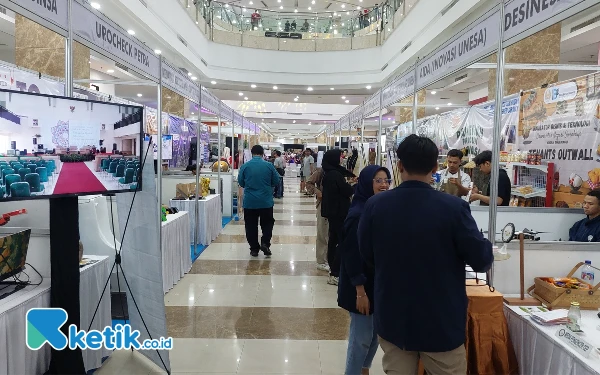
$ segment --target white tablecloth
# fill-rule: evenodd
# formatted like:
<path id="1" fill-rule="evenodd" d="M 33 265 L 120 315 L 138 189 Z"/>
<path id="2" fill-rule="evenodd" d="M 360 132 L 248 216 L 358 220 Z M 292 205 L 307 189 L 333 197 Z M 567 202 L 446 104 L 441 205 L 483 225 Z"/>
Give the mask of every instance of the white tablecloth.
<path id="1" fill-rule="evenodd" d="M 27 311 L 32 308 L 39 308 L 50 307 L 50 279 L 46 278 L 40 286 L 29 286 L 5 298 L 0 301 L 0 375 L 29 374 L 41 374 L 48 370 L 51 357 L 50 346 L 46 345 L 38 351 L 29 350 L 26 345 L 25 328 Z M 97 259 L 101 261 L 80 269 L 80 307 L 81 329 L 87 329 L 112 265 L 108 261 L 107 256 L 99 257 L 84 254 L 84 258 Z M 91 329 L 101 329 L 111 325 L 111 316 L 110 293 L 107 289 Z M 103 357 L 109 356 L 110 352 L 104 348 L 96 351 L 90 350 L 83 351 L 83 358 L 86 371 L 100 367 Z M 33 282 L 39 281 L 34 271 L 29 269 Z"/>
<path id="2" fill-rule="evenodd" d="M 559 327 L 564 328 L 564 326 L 543 326 L 533 322 L 526 314 L 517 307 L 505 305 L 504 312 L 507 319 L 510 334 L 519 365 L 520 374 L 551 375 L 587 375 L 600 374 L 600 357 L 597 351 L 593 351 L 587 359 L 577 353 L 558 340 L 555 334 Z M 596 328 L 600 322 L 596 311 L 588 310 L 582 310 L 582 328 L 584 332 L 582 337 L 596 348 L 600 347 L 600 332 Z"/>
<path id="3" fill-rule="evenodd" d="M 198 213 L 199 221 L 197 226 L 198 230 L 198 244 L 209 245 L 220 233 L 222 229 L 222 217 L 220 201 L 220 194 L 208 195 L 205 200 L 199 200 L 199 206 Z M 170 200 L 170 206 L 178 208 L 181 211 L 188 211 L 190 218 L 190 243 L 194 243 L 194 228 L 196 227 L 195 218 L 195 200 Z"/>
<path id="4" fill-rule="evenodd" d="M 167 215 L 167 221 L 162 222 L 162 242 L 161 246 L 162 260 L 163 288 L 164 293 L 168 292 L 191 268 L 191 249 L 189 241 L 190 223 L 190 215 L 185 211 L 181 211 L 175 214 Z"/>

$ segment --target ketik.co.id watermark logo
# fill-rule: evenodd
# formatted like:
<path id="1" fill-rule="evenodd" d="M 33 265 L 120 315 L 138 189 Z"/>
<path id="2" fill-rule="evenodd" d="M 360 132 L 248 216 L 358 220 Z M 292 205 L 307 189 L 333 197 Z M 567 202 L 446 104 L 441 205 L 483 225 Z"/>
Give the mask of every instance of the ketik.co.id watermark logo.
<path id="1" fill-rule="evenodd" d="M 68 337 L 60 330 L 67 320 L 68 316 L 64 309 L 54 308 L 37 308 L 28 310 L 26 317 L 26 343 L 28 348 L 32 350 L 39 350 L 46 343 L 58 350 L 79 348 L 83 349 L 97 350 L 103 347 L 110 350 L 119 349 L 156 350 L 170 350 L 173 346 L 173 338 L 147 339 L 142 342 L 138 341 L 141 333 L 137 330 L 133 330 L 129 324 L 119 324 L 114 327 L 105 327 L 103 331 L 94 330 L 86 331 L 77 329 L 76 325 L 69 325 Z"/>

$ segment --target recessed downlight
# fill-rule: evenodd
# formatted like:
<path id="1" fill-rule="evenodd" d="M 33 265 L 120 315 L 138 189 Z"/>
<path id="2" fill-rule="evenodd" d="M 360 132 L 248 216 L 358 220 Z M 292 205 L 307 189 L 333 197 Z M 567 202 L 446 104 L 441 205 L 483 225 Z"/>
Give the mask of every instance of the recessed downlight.
<path id="1" fill-rule="evenodd" d="M 336 90 L 332 87 L 329 89 L 332 91 Z"/>
<path id="2" fill-rule="evenodd" d="M 312 87 L 308 87 L 307 90 L 308 91 L 313 91 L 313 88 Z"/>
<path id="3" fill-rule="evenodd" d="M 435 107 L 436 110 L 439 110 L 441 108 L 439 107 Z"/>
<path id="4" fill-rule="evenodd" d="M 347 98 L 344 96 L 342 96 L 342 99 L 345 100 Z"/>
<path id="5" fill-rule="evenodd" d="M 109 69 L 108 71 L 107 69 L 107 73 L 114 73 L 114 70 L 113 69 Z"/>
<path id="6" fill-rule="evenodd" d="M 450 102 L 446 105 L 451 106 L 453 104 Z"/>
<path id="7" fill-rule="evenodd" d="M 188 72 L 188 76 L 192 76 L 193 74 L 190 72 Z"/>
<path id="8" fill-rule="evenodd" d="M 349 103 L 349 100 L 345 100 L 345 103 Z"/>
<path id="9" fill-rule="evenodd" d="M 197 81 L 197 77 L 193 76 L 190 78 L 195 81 L 196 79 Z"/>
<path id="10" fill-rule="evenodd" d="M 254 83 L 253 85 L 252 83 L 251 88 L 256 88 L 257 87 Z"/>
<path id="11" fill-rule="evenodd" d="M 432 93 L 430 94 L 434 95 L 438 92 L 434 90 L 430 92 Z"/>
<path id="12" fill-rule="evenodd" d="M 279 88 L 277 86 L 273 86 L 273 89 L 276 90 Z"/>
<path id="13" fill-rule="evenodd" d="M 93 7 L 92 8 L 96 9 L 100 9 L 101 7 L 102 6 L 98 3 L 96 2 L 92 2 L 89 4 Z"/>
<path id="14" fill-rule="evenodd" d="M 135 31 L 130 29 L 126 32 L 128 32 L 128 34 L 133 35 L 135 35 Z"/>
<path id="15" fill-rule="evenodd" d="M 143 96 L 140 92 L 139 94 L 138 92 L 137 97 L 142 97 Z"/>
<path id="16" fill-rule="evenodd" d="M 243 96 L 245 95 L 241 92 L 239 92 L 239 96 Z"/>
<path id="17" fill-rule="evenodd" d="M 217 82 L 213 80 L 212 82 L 211 80 L 211 84 L 215 85 Z"/>
<path id="18" fill-rule="evenodd" d="M 248 100 L 248 97 L 244 97 L 244 100 Z"/>
<path id="19" fill-rule="evenodd" d="M 371 85 L 367 85 L 366 88 L 367 89 L 369 90 L 373 87 Z"/>
<path id="20" fill-rule="evenodd" d="M 160 55 L 161 54 L 161 50 L 157 49 L 155 49 L 154 52 L 155 54 Z"/>

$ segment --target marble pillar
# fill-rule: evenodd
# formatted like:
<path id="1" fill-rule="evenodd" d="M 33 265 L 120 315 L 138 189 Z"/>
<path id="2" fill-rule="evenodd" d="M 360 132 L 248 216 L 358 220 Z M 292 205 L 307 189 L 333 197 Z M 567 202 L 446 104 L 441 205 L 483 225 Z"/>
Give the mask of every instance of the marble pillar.
<path id="1" fill-rule="evenodd" d="M 66 39 L 62 36 L 34 22 L 23 16 L 15 14 L 15 64 L 19 66 L 51 76 L 61 78 L 65 78 L 65 55 Z M 90 79 L 90 49 L 77 42 L 74 42 L 73 69 L 73 75 L 74 79 Z"/>
<path id="2" fill-rule="evenodd" d="M 167 88 L 163 86 L 162 91 L 162 111 L 172 115 L 184 118 L 185 114 L 185 103 L 186 101 L 184 97 Z"/>
<path id="3" fill-rule="evenodd" d="M 561 23 L 558 23 L 536 33 L 508 47 L 505 53 L 505 63 L 536 64 L 560 64 Z M 545 84 L 557 83 L 559 75 L 558 70 L 525 70 L 505 69 L 504 74 L 504 96 L 517 93 L 521 90 L 526 90 L 540 87 Z M 490 69 L 489 74 L 489 99 L 494 99 L 496 92 L 496 69 Z M 495 63 L 497 60 L 495 53 L 488 61 Z"/>
<path id="4" fill-rule="evenodd" d="M 412 95 L 400 101 L 399 103 L 404 104 L 410 104 L 412 107 L 399 107 L 395 109 L 395 119 L 396 123 L 401 124 L 413 121 L 413 110 L 412 105 L 414 100 Z M 426 90 L 424 89 L 417 92 L 417 105 L 424 105 L 426 102 Z M 425 117 L 425 107 L 417 107 L 417 118 L 419 119 Z"/>

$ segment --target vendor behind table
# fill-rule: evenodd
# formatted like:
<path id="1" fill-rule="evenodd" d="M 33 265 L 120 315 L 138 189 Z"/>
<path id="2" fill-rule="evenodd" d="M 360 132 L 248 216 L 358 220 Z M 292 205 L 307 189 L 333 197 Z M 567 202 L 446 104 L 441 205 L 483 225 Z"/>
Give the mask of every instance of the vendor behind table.
<path id="1" fill-rule="evenodd" d="M 446 169 L 440 171 L 441 179 L 439 187 L 440 191 L 465 199 L 470 191 L 471 177 L 460 168 L 463 157 L 463 152 L 457 149 L 453 149 L 448 152 L 446 161 L 447 165 Z"/>

